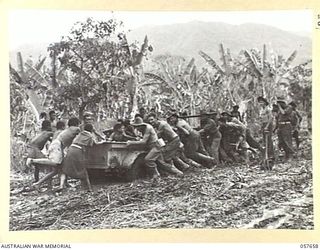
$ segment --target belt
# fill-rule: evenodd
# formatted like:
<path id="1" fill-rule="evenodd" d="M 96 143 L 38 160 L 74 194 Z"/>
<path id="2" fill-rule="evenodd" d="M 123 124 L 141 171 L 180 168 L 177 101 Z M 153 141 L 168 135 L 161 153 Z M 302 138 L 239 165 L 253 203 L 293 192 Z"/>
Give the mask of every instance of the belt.
<path id="1" fill-rule="evenodd" d="M 76 144 L 72 144 L 70 145 L 79 149 L 82 149 L 82 147 Z"/>
<path id="2" fill-rule="evenodd" d="M 175 136 L 174 138 L 167 142 L 167 144 L 173 142 L 175 140 L 179 139 L 179 136 Z"/>
<path id="3" fill-rule="evenodd" d="M 282 125 L 287 124 L 291 124 L 291 122 L 289 121 L 287 122 L 280 122 L 278 123 Z"/>

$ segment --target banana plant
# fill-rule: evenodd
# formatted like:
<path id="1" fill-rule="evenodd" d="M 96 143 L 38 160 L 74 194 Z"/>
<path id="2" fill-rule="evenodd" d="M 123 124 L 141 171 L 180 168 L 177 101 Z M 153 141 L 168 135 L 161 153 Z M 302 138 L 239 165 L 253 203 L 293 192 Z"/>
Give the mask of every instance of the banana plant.
<path id="1" fill-rule="evenodd" d="M 203 94 L 203 90 L 206 88 L 208 73 L 207 69 L 198 70 L 195 64 L 195 60 L 193 57 L 187 64 L 184 58 L 176 56 L 162 56 L 155 59 L 155 68 L 154 72 L 144 72 L 144 84 L 140 91 L 146 90 L 144 92 L 149 94 L 152 104 L 157 107 L 164 113 L 170 109 L 180 110 L 181 111 L 185 110 L 190 114 L 197 114 L 203 106 L 205 106 L 204 102 L 208 101 L 209 98 Z M 197 126 L 197 121 L 191 121 L 192 125 Z M 150 93 L 150 89 L 152 89 L 151 95 Z"/>

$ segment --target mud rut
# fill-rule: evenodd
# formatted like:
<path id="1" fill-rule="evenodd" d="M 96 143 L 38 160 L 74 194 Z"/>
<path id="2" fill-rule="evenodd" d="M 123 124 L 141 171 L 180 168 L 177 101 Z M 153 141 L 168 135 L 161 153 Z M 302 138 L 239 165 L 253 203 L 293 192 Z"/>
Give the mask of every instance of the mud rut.
<path id="1" fill-rule="evenodd" d="M 235 165 L 216 170 L 206 169 L 194 169 L 185 174 L 183 178 L 167 176 L 156 182 L 148 180 L 138 180 L 131 183 L 101 183 L 94 185 L 94 193 L 89 193 L 80 189 L 78 181 L 69 180 L 71 187 L 61 193 L 57 194 L 46 191 L 19 192 L 23 186 L 31 181 L 30 176 L 15 174 L 11 175 L 10 218 L 10 230 L 84 229 L 125 228 L 270 228 L 313 229 L 313 202 L 311 144 L 310 136 L 304 138 L 299 154 L 293 162 L 277 164 L 271 172 L 262 171 L 258 165 L 254 164 L 249 167 L 242 165 Z"/>

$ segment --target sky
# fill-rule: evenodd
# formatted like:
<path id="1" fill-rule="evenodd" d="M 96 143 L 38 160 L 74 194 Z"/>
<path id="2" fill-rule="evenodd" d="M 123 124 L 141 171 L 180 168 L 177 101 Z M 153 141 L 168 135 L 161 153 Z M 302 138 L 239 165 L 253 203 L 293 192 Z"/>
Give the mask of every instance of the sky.
<path id="1" fill-rule="evenodd" d="M 176 23 L 186 23 L 192 21 L 217 22 L 222 22 L 236 25 L 246 23 L 258 23 L 273 26 L 287 31 L 311 33 L 312 29 L 312 12 L 307 10 L 275 11 L 215 11 L 207 11 L 175 12 L 147 11 L 143 12 L 135 11 L 120 12 L 100 11 L 82 11 L 40 10 L 14 10 L 9 13 L 8 26 L 9 49 L 14 49 L 23 44 L 41 43 L 59 41 L 62 35 L 66 35 L 76 21 L 83 21 L 90 17 L 100 20 L 114 18 L 124 22 L 125 28 L 129 30 L 143 26 L 171 24 Z"/>

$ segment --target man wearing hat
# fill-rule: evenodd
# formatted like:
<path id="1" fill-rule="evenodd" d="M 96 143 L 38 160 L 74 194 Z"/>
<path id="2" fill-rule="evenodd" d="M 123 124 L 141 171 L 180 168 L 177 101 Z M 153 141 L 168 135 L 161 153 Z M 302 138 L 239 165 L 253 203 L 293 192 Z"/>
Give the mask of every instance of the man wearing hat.
<path id="1" fill-rule="evenodd" d="M 294 150 L 292 146 L 292 126 L 291 122 L 292 118 L 292 111 L 293 111 L 291 106 L 286 104 L 283 98 L 278 98 L 277 102 L 279 110 L 278 115 L 277 123 L 278 133 L 279 147 L 283 148 L 285 152 L 285 156 L 286 160 L 289 160 L 292 156 L 294 154 Z"/>
<path id="2" fill-rule="evenodd" d="M 221 134 L 219 130 L 219 128 L 216 122 L 212 119 L 211 119 L 209 114 L 208 113 L 207 115 L 205 111 L 203 111 L 202 110 L 200 120 L 201 118 L 200 124 L 201 122 L 201 130 L 199 130 L 199 134 L 203 134 L 204 142 L 205 147 L 210 156 L 213 157 L 217 165 L 220 165 L 219 152 L 221 138 Z"/>
<path id="3" fill-rule="evenodd" d="M 184 165 L 180 160 L 178 157 L 178 152 L 180 148 L 181 141 L 178 135 L 167 122 L 162 120 L 158 120 L 158 119 L 155 113 L 149 113 L 147 116 L 148 123 L 152 125 L 155 129 L 157 133 L 158 137 L 162 138 L 165 142 L 165 144 L 161 149 L 164 159 L 167 164 L 161 164 L 160 167 L 164 168 L 164 170 L 177 175 L 182 175 L 183 173 L 176 168 L 173 164 L 173 160 Z M 183 168 L 187 167 L 189 166 L 183 166 L 185 167 Z"/>
<path id="4" fill-rule="evenodd" d="M 249 164 L 249 160 L 247 151 L 250 147 L 247 142 L 246 133 L 247 129 L 245 125 L 236 118 L 231 116 L 231 114 L 227 112 L 222 112 L 220 120 L 219 119 L 220 125 L 220 130 L 222 134 L 221 147 L 220 152 L 225 161 L 229 161 L 228 157 L 233 161 L 239 161 L 244 160 L 246 164 Z M 236 153 L 239 153 L 241 159 L 238 158 Z"/>
<path id="5" fill-rule="evenodd" d="M 94 123 L 93 114 L 94 113 L 90 112 L 87 111 L 83 113 L 83 122 L 80 126 L 81 131 L 84 131 L 84 127 L 86 124 L 90 124 L 93 125 L 93 129 L 92 133 L 94 134 L 97 139 L 97 141 L 105 140 L 105 136 L 97 131 L 98 130 L 94 127 Z"/>
<path id="6" fill-rule="evenodd" d="M 146 156 L 145 157 L 145 164 L 147 168 L 150 172 L 152 176 L 152 178 L 158 178 L 161 176 L 160 175 L 157 168 L 157 163 L 164 164 L 168 164 L 164 162 L 163 156 L 161 150 L 161 146 L 158 141 L 158 137 L 156 132 L 155 130 L 150 124 L 144 123 L 143 119 L 139 116 L 136 116 L 133 124 L 131 125 L 133 126 L 143 134 L 143 138 L 141 140 L 137 141 L 128 141 L 127 144 L 130 148 L 131 145 L 145 145 L 147 148 L 148 152 Z"/>
<path id="7" fill-rule="evenodd" d="M 261 128 L 261 132 L 263 136 L 263 141 L 266 146 L 265 150 L 267 150 L 264 154 L 265 157 L 266 155 L 265 153 L 267 153 L 268 158 L 274 159 L 274 150 L 272 138 L 273 126 L 273 118 L 271 110 L 269 106 L 269 103 L 264 97 L 260 96 L 257 99 L 260 108 L 259 113 Z"/>
<path id="8" fill-rule="evenodd" d="M 302 116 L 299 113 L 296 108 L 297 107 L 296 103 L 292 101 L 292 102 L 288 104 L 292 107 L 292 117 L 291 122 L 293 129 L 292 127 L 293 132 L 292 135 L 295 141 L 297 149 L 299 148 L 300 141 L 299 138 L 299 133 L 300 125 L 302 120 Z"/>
<path id="9" fill-rule="evenodd" d="M 231 115 L 236 118 L 241 122 L 243 122 L 242 120 L 241 113 L 239 111 L 239 107 L 238 105 L 234 105 L 232 111 L 231 110 Z"/>

